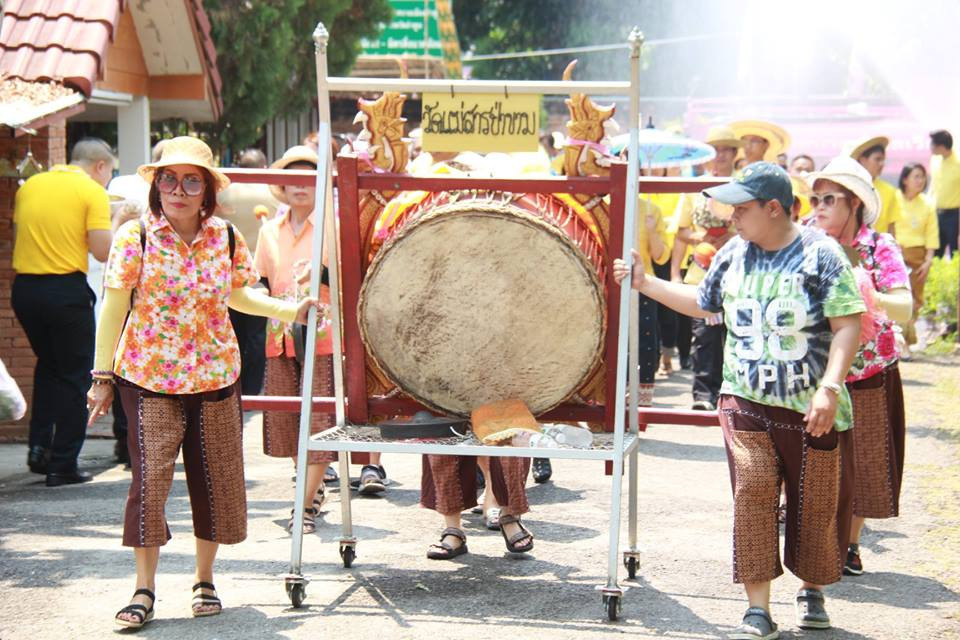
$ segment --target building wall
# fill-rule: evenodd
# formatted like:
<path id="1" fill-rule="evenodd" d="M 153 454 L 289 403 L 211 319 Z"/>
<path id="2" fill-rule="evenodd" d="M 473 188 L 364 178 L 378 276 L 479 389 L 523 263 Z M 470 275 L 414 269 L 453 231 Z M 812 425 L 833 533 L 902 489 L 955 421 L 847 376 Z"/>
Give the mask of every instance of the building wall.
<path id="1" fill-rule="evenodd" d="M 17 178 L 0 177 L 0 355 L 11 375 L 15 378 L 29 405 L 32 394 L 35 359 L 26 337 L 15 317 L 10 302 L 11 287 L 14 276 L 12 267 L 13 235 L 12 223 L 15 194 L 19 186 Z M 15 166 L 24 158 L 29 147 L 37 161 L 47 168 L 54 164 L 66 162 L 66 128 L 64 122 L 39 129 L 37 136 L 24 135 L 14 138 L 7 132 L 0 136 L 0 158 L 8 158 Z M 26 418 L 18 424 L 0 423 L 0 440 L 22 437 L 25 433 Z"/>

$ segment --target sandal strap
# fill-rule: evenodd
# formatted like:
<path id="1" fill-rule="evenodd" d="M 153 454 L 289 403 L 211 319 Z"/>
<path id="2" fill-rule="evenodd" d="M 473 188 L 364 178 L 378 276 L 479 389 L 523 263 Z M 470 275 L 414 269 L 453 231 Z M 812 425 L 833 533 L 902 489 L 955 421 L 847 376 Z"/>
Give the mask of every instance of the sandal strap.
<path id="1" fill-rule="evenodd" d="M 501 524 L 520 523 L 520 517 L 515 515 L 507 514 L 500 515 L 500 520 Z"/>
<path id="2" fill-rule="evenodd" d="M 197 600 L 201 604 L 221 604 L 221 600 L 215 596 L 211 596 L 207 594 L 198 594 L 193 597 L 194 604 L 198 604 Z"/>
<path id="3" fill-rule="evenodd" d="M 151 598 L 152 602 L 156 600 L 154 593 L 150 589 L 144 588 L 138 588 L 134 593 L 134 597 L 140 595 L 145 595 Z"/>
<path id="4" fill-rule="evenodd" d="M 466 536 L 463 530 L 453 527 L 447 527 L 441 534 L 441 544 L 444 537 L 449 536 L 453 536 L 458 538 L 464 543 L 466 543 Z"/>
<path id="5" fill-rule="evenodd" d="M 143 623 L 150 611 L 144 605 L 138 604 L 132 604 L 126 606 L 117 612 L 115 618 L 119 619 L 119 615 L 126 613 L 132 614 L 138 618 L 137 623 Z"/>
<path id="6" fill-rule="evenodd" d="M 199 589 L 206 589 L 216 591 L 216 587 L 212 583 L 208 582 L 199 582 L 193 585 L 192 590 L 195 591 Z"/>

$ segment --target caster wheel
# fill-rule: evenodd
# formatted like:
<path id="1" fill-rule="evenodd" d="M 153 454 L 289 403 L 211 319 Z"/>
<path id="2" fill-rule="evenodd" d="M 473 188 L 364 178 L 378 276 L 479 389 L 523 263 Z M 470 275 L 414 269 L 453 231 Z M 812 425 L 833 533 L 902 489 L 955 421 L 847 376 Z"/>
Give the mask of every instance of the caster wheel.
<path id="1" fill-rule="evenodd" d="M 602 597 L 607 616 L 610 621 L 617 621 L 621 612 L 621 596 L 606 595 Z"/>
<path id="2" fill-rule="evenodd" d="M 306 596 L 305 585 L 301 583 L 287 583 L 287 592 L 292 605 L 295 608 L 300 608 Z"/>
<path id="3" fill-rule="evenodd" d="M 636 578 L 639 563 L 637 557 L 628 557 L 630 558 L 625 558 L 624 563 L 625 568 L 627 569 L 628 577 L 632 580 Z"/>
<path id="4" fill-rule="evenodd" d="M 356 556 L 355 550 L 353 546 L 344 545 L 340 547 L 340 553 L 342 560 L 344 568 L 350 568 L 355 560 Z"/>

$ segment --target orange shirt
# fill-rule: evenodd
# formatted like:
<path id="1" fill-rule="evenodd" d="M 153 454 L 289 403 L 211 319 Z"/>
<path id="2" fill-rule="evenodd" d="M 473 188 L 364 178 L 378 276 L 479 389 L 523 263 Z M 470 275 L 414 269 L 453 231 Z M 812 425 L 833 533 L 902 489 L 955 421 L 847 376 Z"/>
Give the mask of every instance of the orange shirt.
<path id="1" fill-rule="evenodd" d="M 155 393 L 190 394 L 220 389 L 235 383 L 240 371 L 239 349 L 228 313 L 227 299 L 233 289 L 254 284 L 259 280 L 242 235 L 235 234 L 234 259 L 230 259 L 227 223 L 215 216 L 204 220 L 192 244 L 188 247 L 164 217 L 146 213 L 142 218 L 146 232 L 145 252 L 141 250 L 140 228 L 136 219 L 120 226 L 112 245 L 104 278 L 104 287 L 119 289 L 135 289 L 130 314 L 121 336 L 114 367 L 115 374 Z"/>
<path id="2" fill-rule="evenodd" d="M 282 205 L 278 210 L 277 215 L 261 226 L 254 264 L 261 277 L 268 278 L 270 296 L 296 302 L 307 295 L 308 282 L 297 286 L 296 275 L 304 272 L 304 268 L 309 266 L 311 261 L 315 214 L 310 214 L 297 235 L 290 221 L 291 213 L 289 207 Z M 275 319 L 267 319 L 266 357 L 276 357 L 280 356 L 295 357 L 292 325 Z M 327 305 L 326 310 L 318 319 L 317 327 L 316 350 L 317 355 L 329 355 L 333 353 L 331 329 L 329 315 L 329 287 L 321 285 L 320 300 Z"/>

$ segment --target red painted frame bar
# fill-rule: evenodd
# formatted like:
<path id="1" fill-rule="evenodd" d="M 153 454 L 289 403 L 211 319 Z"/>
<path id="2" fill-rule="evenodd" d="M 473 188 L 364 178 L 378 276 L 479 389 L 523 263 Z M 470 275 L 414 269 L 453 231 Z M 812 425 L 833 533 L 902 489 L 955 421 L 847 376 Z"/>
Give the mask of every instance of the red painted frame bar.
<path id="1" fill-rule="evenodd" d="M 356 156 L 341 156 L 336 160 L 339 177 L 338 196 L 339 207 L 338 211 L 340 243 L 341 315 L 343 320 L 344 364 L 344 379 L 347 419 L 356 424 L 363 424 L 369 421 L 369 411 L 366 384 L 366 355 L 360 332 L 357 311 L 360 290 L 363 278 L 361 254 L 364 240 L 360 237 L 358 164 Z"/>
<path id="2" fill-rule="evenodd" d="M 609 432 L 614 430 L 615 415 L 616 377 L 618 350 L 618 334 L 611 329 L 618 328 L 620 313 L 620 288 L 613 279 L 613 261 L 620 256 L 620 252 L 623 245 L 623 232 L 626 198 L 626 164 L 619 163 L 611 166 L 610 182 L 615 187 L 610 191 L 609 222 L 609 237 L 606 254 L 607 324 L 605 338 L 605 382 L 604 429 Z"/>

